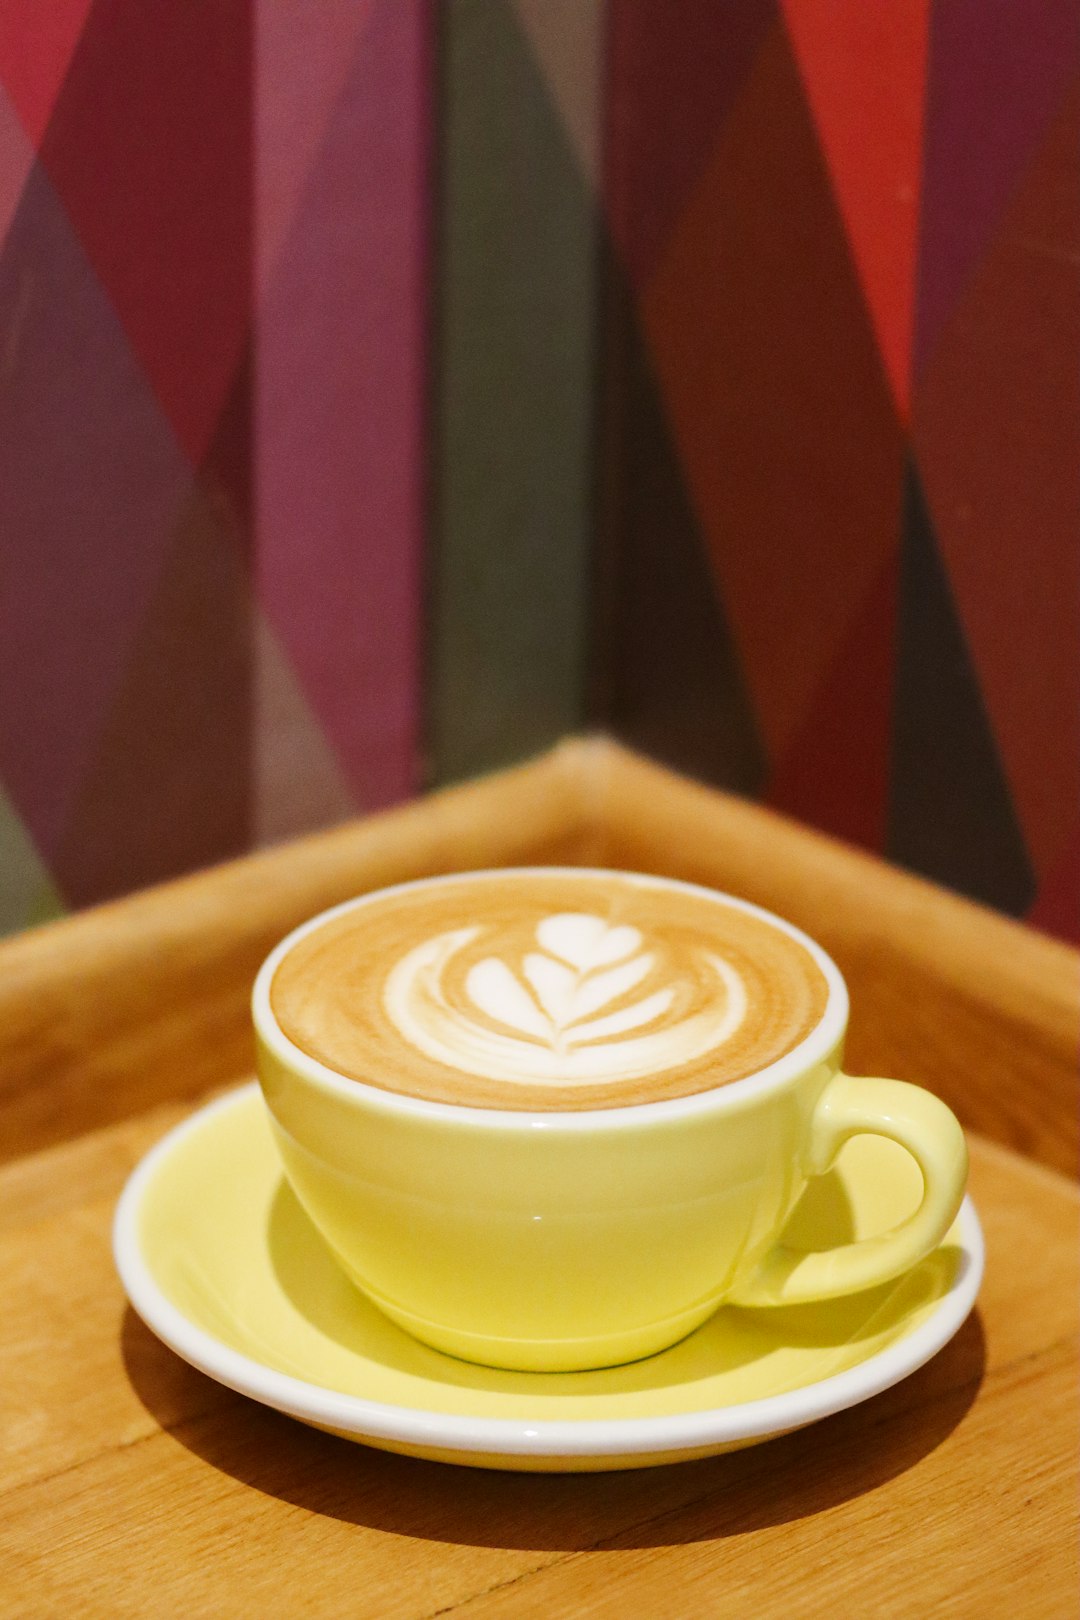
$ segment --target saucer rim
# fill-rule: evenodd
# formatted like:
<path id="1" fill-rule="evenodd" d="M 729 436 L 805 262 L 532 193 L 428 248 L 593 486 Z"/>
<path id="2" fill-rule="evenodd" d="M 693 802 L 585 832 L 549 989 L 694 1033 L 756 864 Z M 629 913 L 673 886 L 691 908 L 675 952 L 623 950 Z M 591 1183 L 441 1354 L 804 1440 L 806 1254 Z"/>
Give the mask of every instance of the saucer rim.
<path id="1" fill-rule="evenodd" d="M 209 1102 L 169 1130 L 141 1159 L 126 1182 L 115 1211 L 112 1238 L 114 1260 L 129 1302 L 149 1329 L 185 1361 L 222 1385 L 305 1422 L 374 1443 L 494 1456 L 603 1457 L 698 1451 L 746 1443 L 796 1429 L 872 1398 L 918 1370 L 954 1337 L 974 1307 L 986 1265 L 982 1227 L 970 1195 L 965 1196 L 958 1218 L 962 1262 L 951 1287 L 920 1326 L 851 1368 L 791 1390 L 752 1401 L 682 1413 L 607 1419 L 525 1419 L 440 1413 L 331 1390 L 277 1370 L 225 1344 L 185 1315 L 157 1283 L 140 1247 L 138 1229 L 141 1204 L 163 1164 L 188 1136 L 210 1127 L 215 1117 L 247 1103 L 259 1094 L 258 1081 L 250 1081 Z"/>

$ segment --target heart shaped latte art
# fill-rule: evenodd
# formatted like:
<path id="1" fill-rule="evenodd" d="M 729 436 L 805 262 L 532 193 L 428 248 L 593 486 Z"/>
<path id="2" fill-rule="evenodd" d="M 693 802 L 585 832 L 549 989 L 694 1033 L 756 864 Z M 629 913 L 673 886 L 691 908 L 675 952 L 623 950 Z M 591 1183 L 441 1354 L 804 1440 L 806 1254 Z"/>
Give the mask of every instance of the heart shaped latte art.
<path id="1" fill-rule="evenodd" d="M 696 1060 L 730 1039 L 746 1016 L 747 998 L 742 978 L 730 963 L 698 944 L 649 937 L 639 928 L 585 912 L 563 912 L 543 918 L 527 939 L 516 937 L 520 931 L 463 927 L 439 933 L 410 950 L 387 975 L 383 1000 L 386 1012 L 401 1035 L 427 1057 L 467 1073 L 512 1083 L 540 1080 L 570 1085 L 632 1079 Z"/>

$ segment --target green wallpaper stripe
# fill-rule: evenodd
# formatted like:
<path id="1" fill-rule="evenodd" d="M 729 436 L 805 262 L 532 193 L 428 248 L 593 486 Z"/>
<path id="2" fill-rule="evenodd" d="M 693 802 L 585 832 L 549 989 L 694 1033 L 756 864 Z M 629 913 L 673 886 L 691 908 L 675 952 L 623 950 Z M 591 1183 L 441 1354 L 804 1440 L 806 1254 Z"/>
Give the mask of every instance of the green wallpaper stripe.
<path id="1" fill-rule="evenodd" d="M 63 901 L 40 854 L 6 794 L 0 788 L 0 934 L 14 932 L 61 915 L 65 909 Z"/>
<path id="2" fill-rule="evenodd" d="M 428 772 L 436 783 L 465 776 L 538 750 L 584 720 L 590 555 L 597 236 L 595 205 L 567 131 L 514 9 L 482 0 L 452 0 L 440 10 L 442 127 L 436 245 L 433 431 L 433 518 L 429 661 Z"/>

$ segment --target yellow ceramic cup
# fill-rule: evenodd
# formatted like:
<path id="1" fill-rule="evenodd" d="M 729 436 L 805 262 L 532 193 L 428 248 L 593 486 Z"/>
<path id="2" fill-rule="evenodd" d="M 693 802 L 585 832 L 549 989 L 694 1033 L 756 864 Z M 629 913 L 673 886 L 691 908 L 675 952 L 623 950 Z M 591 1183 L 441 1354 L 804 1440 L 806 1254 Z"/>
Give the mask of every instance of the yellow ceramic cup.
<path id="1" fill-rule="evenodd" d="M 846 986 L 832 959 L 791 924 L 727 895 L 715 897 L 765 918 L 809 950 L 828 980 L 829 994 L 822 1020 L 793 1052 L 749 1077 L 692 1096 L 603 1110 L 528 1113 L 419 1100 L 343 1077 L 302 1052 L 283 1033 L 271 1011 L 269 984 L 281 959 L 306 933 L 372 895 L 324 913 L 288 936 L 263 964 L 252 993 L 258 1073 L 288 1181 L 346 1272 L 382 1310 L 417 1338 L 464 1359 L 512 1369 L 572 1370 L 616 1364 L 664 1349 L 694 1329 L 723 1302 L 769 1307 L 823 1299 L 881 1284 L 911 1268 L 940 1243 L 958 1212 L 966 1181 L 967 1153 L 960 1125 L 944 1103 L 916 1086 L 893 1080 L 849 1077 L 840 1068 L 849 1007 Z M 809 1178 L 825 1173 L 846 1139 L 867 1132 L 890 1138 L 912 1154 L 922 1173 L 925 1193 L 918 1209 L 890 1233 L 817 1253 L 789 1252 L 778 1239 Z"/>

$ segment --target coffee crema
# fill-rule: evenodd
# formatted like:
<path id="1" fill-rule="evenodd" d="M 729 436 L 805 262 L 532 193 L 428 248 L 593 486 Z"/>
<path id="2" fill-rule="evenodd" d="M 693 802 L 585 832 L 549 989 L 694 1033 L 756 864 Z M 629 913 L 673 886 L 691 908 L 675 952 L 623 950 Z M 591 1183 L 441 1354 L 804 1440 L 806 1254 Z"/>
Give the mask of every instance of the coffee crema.
<path id="1" fill-rule="evenodd" d="M 389 891 L 331 918 L 298 941 L 278 965 L 269 990 L 274 1017 L 293 1044 L 340 1075 L 394 1092 L 457 1105 L 523 1110 L 574 1110 L 620 1106 L 698 1093 L 753 1074 L 795 1048 L 822 1019 L 830 990 L 823 972 L 800 942 L 764 919 L 704 892 L 633 874 L 556 870 L 465 876 Z"/>

